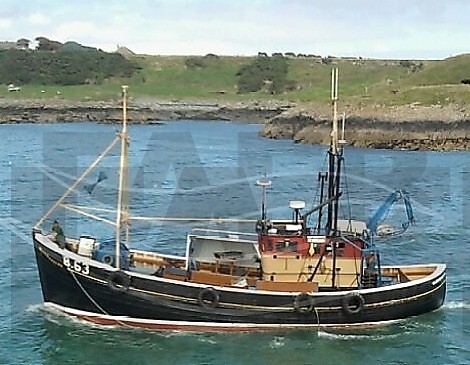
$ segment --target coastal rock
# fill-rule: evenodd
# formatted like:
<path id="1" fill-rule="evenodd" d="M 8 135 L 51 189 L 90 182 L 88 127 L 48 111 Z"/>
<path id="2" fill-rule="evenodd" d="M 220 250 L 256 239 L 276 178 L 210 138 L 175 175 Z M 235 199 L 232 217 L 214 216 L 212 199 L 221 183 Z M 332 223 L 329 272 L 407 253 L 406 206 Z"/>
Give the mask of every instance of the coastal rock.
<path id="1" fill-rule="evenodd" d="M 256 123 L 262 123 L 279 114 L 289 106 L 284 104 L 280 105 L 276 103 L 259 105 L 258 103 L 230 104 L 186 102 L 182 101 L 174 102 L 157 102 L 131 101 L 128 107 L 128 123 L 149 123 L 170 120 L 226 120 Z M 122 109 L 118 102 L 84 103 L 71 104 L 63 101 L 47 101 L 49 102 L 33 101 L 0 100 L 0 123 L 22 123 L 26 122 L 35 123 L 79 122 L 88 121 L 106 123 L 119 123 L 122 119 Z"/>
<path id="2" fill-rule="evenodd" d="M 349 145 L 360 147 L 392 149 L 431 150 L 470 150 L 470 116 L 466 109 L 458 106 L 436 107 L 423 107 L 415 105 L 407 106 L 386 108 L 382 107 L 349 110 L 345 119 L 345 139 Z M 305 115 L 305 110 L 297 111 L 292 109 L 287 113 L 283 113 L 267 122 L 260 133 L 264 137 L 276 139 L 282 138 L 291 139 L 301 143 L 328 144 L 330 140 L 331 120 L 326 115 L 325 110 L 318 110 L 309 115 Z M 342 123 L 340 118 L 340 129 Z"/>
<path id="3" fill-rule="evenodd" d="M 340 109 L 345 110 L 346 138 L 349 145 L 361 147 L 421 150 L 470 150 L 470 113 L 467 108 L 457 105 L 439 106 L 422 106 L 418 104 L 388 107 L 379 105 L 357 106 L 346 106 Z M 221 120 L 250 123 L 264 123 L 260 134 L 265 137 L 275 139 L 291 139 L 300 143 L 328 144 L 330 139 L 331 119 L 330 107 L 313 107 L 305 104 L 297 105 L 293 103 L 274 100 L 230 103 L 181 101 L 130 100 L 128 111 L 128 123 L 141 123 L 148 124 L 171 120 Z M 120 102 L 84 102 L 72 104 L 64 100 L 42 101 L 36 100 L 29 101 L 0 99 L 0 123 L 51 123 L 78 122 L 119 123 L 123 117 Z"/>

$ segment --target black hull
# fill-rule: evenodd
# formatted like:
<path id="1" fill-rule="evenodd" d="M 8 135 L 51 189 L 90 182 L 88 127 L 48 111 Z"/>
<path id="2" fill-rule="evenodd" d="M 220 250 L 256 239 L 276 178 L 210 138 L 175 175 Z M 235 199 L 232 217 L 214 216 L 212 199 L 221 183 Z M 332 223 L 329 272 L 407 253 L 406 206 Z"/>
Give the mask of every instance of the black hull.
<path id="1" fill-rule="evenodd" d="M 311 328 L 319 326 L 353 326 L 377 325 L 433 311 L 441 306 L 445 298 L 446 286 L 445 266 L 441 264 L 434 274 L 414 282 L 398 284 L 380 288 L 357 290 L 353 292 L 321 292 L 309 294 L 270 292 L 259 290 L 228 287 L 216 287 L 136 273 L 131 271 L 119 272 L 109 266 L 80 256 L 67 250 L 62 250 L 47 241 L 41 233 L 34 232 L 34 245 L 44 300 L 71 315 L 101 324 L 120 324 L 147 328 L 177 330 L 212 330 L 223 331 L 264 330 L 288 328 Z M 350 303 L 359 304 L 356 308 L 347 307 Z"/>

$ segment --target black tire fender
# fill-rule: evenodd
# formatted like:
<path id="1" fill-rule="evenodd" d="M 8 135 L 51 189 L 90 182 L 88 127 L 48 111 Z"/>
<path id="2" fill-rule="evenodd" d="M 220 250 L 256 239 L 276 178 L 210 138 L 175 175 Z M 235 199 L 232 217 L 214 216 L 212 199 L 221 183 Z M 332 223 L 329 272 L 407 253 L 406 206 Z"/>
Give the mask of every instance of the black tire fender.
<path id="1" fill-rule="evenodd" d="M 109 287 L 113 290 L 123 292 L 127 291 L 129 289 L 130 281 L 130 277 L 122 271 L 118 270 L 120 271 L 114 271 L 109 274 L 107 282 Z"/>
<path id="2" fill-rule="evenodd" d="M 365 301 L 363 297 L 360 293 L 354 292 L 343 297 L 342 300 L 342 307 L 344 312 L 349 315 L 358 314 L 362 311 L 364 307 Z"/>
<path id="3" fill-rule="evenodd" d="M 104 257 L 103 255 L 102 262 L 109 265 L 112 265 L 114 260 L 113 261 L 113 257 L 110 255 L 105 255 Z"/>
<path id="4" fill-rule="evenodd" d="M 296 312 L 303 313 L 308 313 L 312 312 L 314 308 L 312 296 L 305 292 L 301 292 L 303 293 L 300 293 L 294 297 L 293 305 Z"/>
<path id="5" fill-rule="evenodd" d="M 220 297 L 219 298 L 219 293 L 213 288 L 209 287 L 201 290 L 198 295 L 198 304 L 203 307 L 210 308 L 214 308 L 218 306 Z"/>

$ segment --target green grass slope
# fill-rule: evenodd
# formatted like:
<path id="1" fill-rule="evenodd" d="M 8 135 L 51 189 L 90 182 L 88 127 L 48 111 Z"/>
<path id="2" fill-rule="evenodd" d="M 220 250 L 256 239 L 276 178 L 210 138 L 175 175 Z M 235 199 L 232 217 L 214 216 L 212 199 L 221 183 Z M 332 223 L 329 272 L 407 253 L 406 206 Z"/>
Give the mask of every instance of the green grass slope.
<path id="1" fill-rule="evenodd" d="M 333 67 L 338 67 L 340 76 L 340 97 L 342 102 L 352 105 L 400 105 L 416 103 L 427 105 L 468 104 L 470 100 L 470 85 L 461 85 L 461 79 L 470 79 L 470 55 L 467 54 L 438 61 L 412 61 L 330 58 L 325 61 L 317 58 L 288 58 L 289 69 L 287 77 L 295 86 L 288 91 L 278 94 L 272 94 L 266 91 L 242 94 L 237 92 L 237 72 L 243 66 L 253 62 L 253 57 L 214 56 L 210 57 L 176 56 L 158 56 L 138 55 L 130 58 L 142 68 L 129 78 L 115 77 L 103 80 L 101 84 L 73 85 L 68 86 L 23 84 L 19 92 L 7 92 L 7 82 L 0 80 L 0 99 L 38 99 L 64 101 L 99 101 L 118 100 L 120 96 L 120 84 L 128 84 L 132 98 L 143 100 L 181 100 L 225 102 L 274 100 L 326 105 L 330 96 L 330 72 Z M 188 67 L 188 58 L 197 64 L 201 61 L 202 67 Z"/>

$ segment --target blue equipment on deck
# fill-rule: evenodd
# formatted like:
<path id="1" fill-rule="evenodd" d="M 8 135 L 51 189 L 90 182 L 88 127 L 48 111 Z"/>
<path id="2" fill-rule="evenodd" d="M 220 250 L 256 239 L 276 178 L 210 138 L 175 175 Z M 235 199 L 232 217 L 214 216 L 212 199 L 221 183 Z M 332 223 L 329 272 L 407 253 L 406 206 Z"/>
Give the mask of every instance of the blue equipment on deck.
<path id="1" fill-rule="evenodd" d="M 396 190 L 391 194 L 377 211 L 369 220 L 367 223 L 367 226 L 370 231 L 370 235 L 392 236 L 400 234 L 404 232 L 408 229 L 410 225 L 414 223 L 413 209 L 407 192 L 403 190 Z M 383 220 L 387 218 L 389 211 L 393 204 L 401 199 L 403 199 L 406 211 L 407 217 L 407 221 L 402 223 L 402 228 L 397 230 L 391 230 L 384 232 L 378 232 L 379 225 Z"/>
<path id="2" fill-rule="evenodd" d="M 93 258 L 108 265 L 115 266 L 116 250 L 116 244 L 114 240 L 110 240 L 106 241 L 101 241 L 98 246 L 93 252 Z M 120 245 L 120 268 L 125 270 L 129 269 L 130 258 L 130 254 L 129 250 L 125 244 L 121 242 Z"/>

